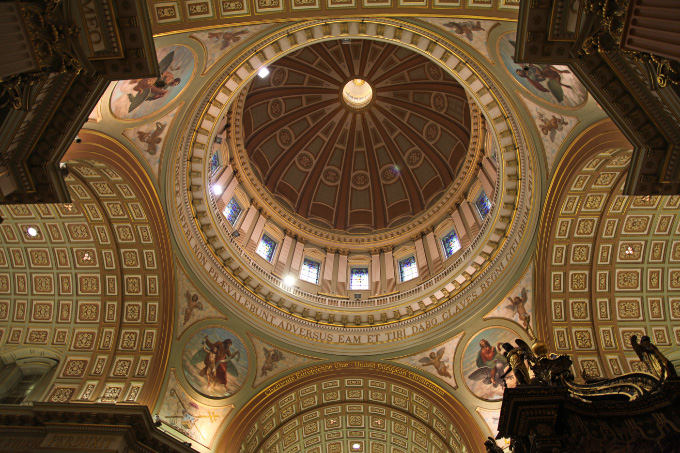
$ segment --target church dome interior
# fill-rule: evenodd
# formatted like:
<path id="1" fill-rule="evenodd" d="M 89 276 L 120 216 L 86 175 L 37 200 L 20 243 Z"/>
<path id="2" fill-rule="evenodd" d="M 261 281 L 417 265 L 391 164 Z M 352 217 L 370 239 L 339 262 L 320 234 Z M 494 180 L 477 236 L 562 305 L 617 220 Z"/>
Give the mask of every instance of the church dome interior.
<path id="1" fill-rule="evenodd" d="M 497 436 L 505 391 L 523 385 L 509 366 L 504 344 L 518 340 L 546 352 L 570 355 L 576 380 L 615 379 L 630 373 L 654 373 L 638 353 L 633 338 L 648 336 L 676 367 L 680 366 L 680 195 L 674 194 L 675 157 L 661 161 L 658 127 L 665 126 L 672 142 L 676 117 L 647 119 L 656 110 L 634 111 L 632 96 L 614 102 L 607 97 L 622 90 L 593 63 L 597 51 L 565 57 L 584 23 L 571 14 L 551 22 L 550 48 L 533 39 L 547 12 L 527 28 L 529 7 L 512 0 L 424 1 L 273 0 L 264 2 L 114 0 L 92 10 L 54 9 L 62 25 L 54 39 L 69 39 L 67 23 L 93 34 L 94 26 L 112 27 L 105 44 L 76 44 L 82 68 L 66 62 L 61 76 L 31 82 L 29 90 L 0 105 L 4 149 L 0 185 L 0 406 L 31 412 L 42 431 L 33 440 L 14 430 L 6 448 L 43 442 L 25 450 L 83 448 L 84 430 L 60 444 L 49 435 L 48 411 L 56 424 L 84 425 L 99 409 L 114 421 L 139 408 L 135 438 L 151 451 L 239 452 L 374 453 L 484 452 L 484 441 Z M 673 100 L 660 77 L 646 100 Z M 45 150 L 74 132 L 57 161 Z M 80 100 L 84 123 L 65 117 Z M 502 451 L 511 451 L 509 438 L 492 439 Z M 21 195 L 17 181 L 26 181 L 34 188 Z M 611 113 L 623 105 L 630 109 L 628 116 Z M 35 126 L 34 142 L 24 137 Z"/>

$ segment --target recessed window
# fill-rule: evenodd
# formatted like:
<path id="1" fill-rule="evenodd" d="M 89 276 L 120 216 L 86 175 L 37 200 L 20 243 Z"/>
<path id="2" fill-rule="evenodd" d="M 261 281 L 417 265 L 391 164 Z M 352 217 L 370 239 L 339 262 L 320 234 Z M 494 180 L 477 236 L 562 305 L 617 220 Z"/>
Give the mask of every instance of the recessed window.
<path id="1" fill-rule="evenodd" d="M 300 279 L 314 284 L 319 284 L 320 266 L 321 266 L 319 262 L 309 259 L 305 258 L 303 261 L 302 268 L 300 274 Z"/>
<path id="2" fill-rule="evenodd" d="M 484 191 L 482 192 L 475 202 L 476 207 L 483 220 L 490 211 L 492 207 L 491 203 Z"/>
<path id="3" fill-rule="evenodd" d="M 235 198 L 232 198 L 227 205 L 223 213 L 223 214 L 231 225 L 234 226 L 236 223 L 239 217 L 242 212 L 242 208 L 238 203 Z"/>
<path id="4" fill-rule="evenodd" d="M 457 236 L 456 232 L 452 230 L 451 232 L 441 239 L 441 240 L 445 255 L 445 258 L 448 258 L 461 249 L 461 245 L 458 237 Z"/>
<path id="5" fill-rule="evenodd" d="M 42 374 L 26 374 L 28 375 L 23 375 L 7 394 L 0 402 L 2 404 L 21 404 L 28 396 L 43 376 Z"/>
<path id="6" fill-rule="evenodd" d="M 219 151 L 215 151 L 217 152 L 213 153 L 210 159 L 210 172 L 211 176 L 214 176 L 220 169 L 222 167 L 220 158 Z"/>
<path id="7" fill-rule="evenodd" d="M 278 243 L 266 235 L 263 235 L 257 248 L 256 253 L 269 262 L 272 260 L 277 244 Z"/>
<path id="8" fill-rule="evenodd" d="M 350 290 L 369 290 L 369 281 L 368 268 L 352 268 L 350 272 Z"/>
<path id="9" fill-rule="evenodd" d="M 399 270 L 400 274 L 401 282 L 405 282 L 413 279 L 418 277 L 418 271 L 416 263 L 415 257 L 411 256 L 399 262 Z"/>

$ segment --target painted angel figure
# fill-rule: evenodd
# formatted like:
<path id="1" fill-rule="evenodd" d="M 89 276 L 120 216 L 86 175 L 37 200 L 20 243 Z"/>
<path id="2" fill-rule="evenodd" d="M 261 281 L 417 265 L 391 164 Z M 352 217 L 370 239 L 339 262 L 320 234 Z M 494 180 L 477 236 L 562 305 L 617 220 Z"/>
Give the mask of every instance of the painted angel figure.
<path id="1" fill-rule="evenodd" d="M 517 315 L 519 319 L 522 323 L 525 329 L 529 328 L 530 315 L 527 311 L 525 305 L 528 299 L 527 291 L 525 287 L 523 287 L 519 297 L 518 296 L 512 297 L 507 297 L 511 304 L 506 306 L 506 308 L 511 310 L 515 314 Z"/>
<path id="2" fill-rule="evenodd" d="M 223 386 L 227 396 L 230 394 L 228 389 L 229 379 L 229 375 L 236 377 L 240 376 L 238 370 L 232 361 L 238 362 L 240 358 L 240 351 L 231 351 L 232 344 L 232 340 L 228 338 L 222 341 L 211 342 L 206 335 L 204 343 L 204 347 L 198 350 L 194 355 L 191 361 L 191 365 L 199 366 L 203 364 L 203 369 L 209 366 L 205 362 L 209 360 L 207 356 L 209 351 L 215 351 L 215 365 L 214 380 L 211 386 L 216 383 Z M 202 369 L 199 374 L 203 372 Z"/>
<path id="3" fill-rule="evenodd" d="M 194 310 L 203 310 L 204 308 L 202 303 L 197 299 L 199 299 L 197 294 L 191 294 L 187 290 L 186 295 L 187 302 L 186 303 L 186 307 L 184 311 L 184 325 L 188 322 L 193 314 Z"/>
<path id="4" fill-rule="evenodd" d="M 152 155 L 156 154 L 158 150 L 158 146 L 162 141 L 161 136 L 167 125 L 167 123 L 156 122 L 156 127 L 153 131 L 149 132 L 137 131 L 138 139 L 142 142 L 147 144 L 146 152 Z"/>
<path id="5" fill-rule="evenodd" d="M 261 368 L 261 376 L 266 376 L 268 372 L 272 371 L 277 366 L 277 362 L 283 360 L 284 356 L 282 352 L 277 349 L 271 350 L 266 349 L 268 348 L 264 348 L 265 360 Z"/>
<path id="6" fill-rule="evenodd" d="M 171 71 L 177 71 L 181 68 L 172 68 L 171 65 L 174 58 L 174 50 L 165 56 L 159 63 L 159 67 L 161 76 L 157 78 L 135 79 L 131 81 L 134 85 L 133 90 L 137 94 L 128 94 L 128 98 L 130 102 L 128 113 L 130 113 L 139 107 L 146 101 L 151 101 L 160 99 L 168 93 L 169 89 L 180 84 L 181 79 L 175 76 Z"/>
<path id="7" fill-rule="evenodd" d="M 240 35 L 244 35 L 248 33 L 248 30 L 242 30 L 235 32 L 214 32 L 208 33 L 208 38 L 213 39 L 218 42 L 222 41 L 221 44 L 220 50 L 224 50 L 229 46 L 234 43 L 240 41 L 241 37 Z"/>
<path id="8" fill-rule="evenodd" d="M 451 378 L 452 376 L 447 369 L 448 367 L 448 359 L 441 360 L 445 352 L 445 348 L 440 348 L 436 353 L 433 351 L 429 353 L 429 357 L 423 357 L 418 361 L 425 366 L 432 366 L 436 369 L 438 374 L 442 376 Z"/>
<path id="9" fill-rule="evenodd" d="M 473 41 L 473 32 L 486 30 L 481 26 L 481 21 L 476 21 L 476 23 L 472 21 L 464 21 L 460 22 L 452 21 L 443 25 L 447 27 L 451 28 L 454 33 L 460 35 L 464 35 L 469 41 Z"/>
<path id="10" fill-rule="evenodd" d="M 478 368 L 467 377 L 474 381 L 481 381 L 485 384 L 489 385 L 493 385 L 494 388 L 506 385 L 501 377 L 508 365 L 507 359 L 501 354 L 502 344 L 498 343 L 495 348 L 485 339 L 480 340 L 480 350 L 477 355 L 476 364 Z"/>
<path id="11" fill-rule="evenodd" d="M 533 87 L 542 92 L 550 92 L 557 101 L 561 103 L 564 99 L 564 92 L 563 88 L 567 88 L 571 89 L 572 87 L 561 82 L 562 74 L 571 72 L 568 70 L 560 70 L 551 65 L 545 65 L 527 64 L 516 70 L 516 74 L 522 78 L 526 78 Z M 543 85 L 544 82 L 548 87 Z"/>
<path id="12" fill-rule="evenodd" d="M 539 127 L 543 135 L 548 136 L 553 143 L 555 139 L 556 132 L 563 130 L 568 123 L 563 117 L 554 115 L 549 119 L 543 114 L 537 110 L 539 125 Z"/>

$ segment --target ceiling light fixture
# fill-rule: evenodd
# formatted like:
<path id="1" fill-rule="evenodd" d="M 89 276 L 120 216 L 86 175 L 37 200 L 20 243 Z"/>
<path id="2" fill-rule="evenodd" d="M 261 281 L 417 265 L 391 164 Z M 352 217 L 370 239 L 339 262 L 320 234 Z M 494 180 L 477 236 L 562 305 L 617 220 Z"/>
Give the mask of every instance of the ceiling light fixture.
<path id="1" fill-rule="evenodd" d="M 266 67 L 262 67 L 258 72 L 258 76 L 261 78 L 266 78 L 270 73 L 269 69 Z"/>
<path id="2" fill-rule="evenodd" d="M 294 285 L 295 281 L 296 281 L 295 277 L 289 274 L 289 275 L 284 276 L 283 280 L 283 284 L 286 286 L 290 286 Z"/>
<path id="3" fill-rule="evenodd" d="M 357 451 L 359 451 L 361 448 L 361 444 L 359 443 L 353 443 L 352 446 L 352 450 Z"/>
<path id="4" fill-rule="evenodd" d="M 32 237 L 33 237 L 37 236 L 38 232 L 36 228 L 32 227 L 29 227 L 27 230 L 27 234 Z"/>
<path id="5" fill-rule="evenodd" d="M 220 195 L 223 193 L 224 189 L 221 185 L 217 184 L 215 184 L 212 188 L 214 194 L 216 195 Z"/>

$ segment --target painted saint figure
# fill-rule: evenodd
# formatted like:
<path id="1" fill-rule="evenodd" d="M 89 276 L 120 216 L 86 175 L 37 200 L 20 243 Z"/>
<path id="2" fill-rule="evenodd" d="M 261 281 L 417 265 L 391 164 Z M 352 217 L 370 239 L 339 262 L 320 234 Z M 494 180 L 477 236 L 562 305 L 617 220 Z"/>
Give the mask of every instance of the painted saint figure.
<path id="1" fill-rule="evenodd" d="M 128 109 L 128 113 L 132 112 L 145 102 L 161 99 L 168 94 L 169 89 L 180 84 L 181 79 L 173 74 L 170 70 L 176 71 L 181 68 L 170 68 L 174 57 L 174 50 L 163 58 L 159 63 L 159 68 L 161 73 L 161 77 L 155 78 L 135 79 L 131 81 L 134 85 L 133 90 L 136 95 L 128 94 L 130 105 Z"/>
<path id="2" fill-rule="evenodd" d="M 203 343 L 203 347 L 196 352 L 191 362 L 194 366 L 198 367 L 202 362 L 203 368 L 198 375 L 205 375 L 209 383 L 206 389 L 216 383 L 222 385 L 227 396 L 230 394 L 228 385 L 229 381 L 229 376 L 238 377 L 239 373 L 236 367 L 232 361 L 238 362 L 240 358 L 240 351 L 231 351 L 232 340 L 228 338 L 222 341 L 211 342 L 207 335 Z M 209 379 L 207 375 L 210 367 L 210 362 L 213 360 L 209 356 L 214 353 L 214 376 Z"/>
<path id="3" fill-rule="evenodd" d="M 480 350 L 477 355 L 476 364 L 478 369 L 469 375 L 469 378 L 475 381 L 481 381 L 486 384 L 492 384 L 494 388 L 504 384 L 501 378 L 508 364 L 506 359 L 501 353 L 501 343 L 499 343 L 495 349 L 486 339 L 482 339 L 479 344 Z"/>
<path id="4" fill-rule="evenodd" d="M 434 351 L 430 352 L 429 357 L 425 357 L 418 360 L 425 366 L 432 366 L 436 369 L 438 374 L 445 377 L 451 378 L 453 376 L 447 371 L 448 365 L 448 360 L 446 359 L 442 360 L 445 350 L 445 348 L 441 348 L 435 353 Z"/>
<path id="5" fill-rule="evenodd" d="M 516 70 L 516 74 L 522 78 L 526 78 L 533 87 L 542 92 L 550 92 L 557 101 L 561 103 L 564 101 L 564 92 L 563 87 L 571 89 L 572 87 L 561 82 L 562 77 L 561 74 L 571 72 L 568 70 L 560 70 L 551 65 L 546 65 L 526 64 L 521 68 Z M 544 81 L 547 85 L 547 88 L 543 85 Z"/>

